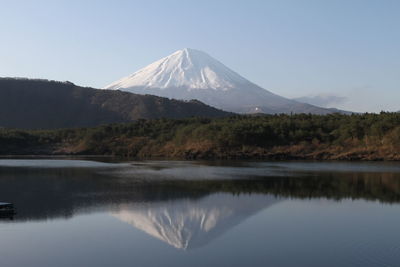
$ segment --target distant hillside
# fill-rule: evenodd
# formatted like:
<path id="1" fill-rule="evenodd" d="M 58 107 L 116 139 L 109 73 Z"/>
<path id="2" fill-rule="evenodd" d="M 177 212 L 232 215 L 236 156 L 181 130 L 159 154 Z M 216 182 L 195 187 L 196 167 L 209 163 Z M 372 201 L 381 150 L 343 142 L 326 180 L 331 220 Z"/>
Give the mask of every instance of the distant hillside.
<path id="1" fill-rule="evenodd" d="M 64 128 L 94 126 L 107 123 L 130 122 L 139 119 L 166 118 L 183 118 L 195 116 L 206 117 L 224 117 L 232 114 L 206 105 L 198 101 L 181 101 L 149 95 L 140 95 L 126 92 L 79 87 L 69 82 L 7 78 L 0 78 L 0 127 L 15 128 Z"/>

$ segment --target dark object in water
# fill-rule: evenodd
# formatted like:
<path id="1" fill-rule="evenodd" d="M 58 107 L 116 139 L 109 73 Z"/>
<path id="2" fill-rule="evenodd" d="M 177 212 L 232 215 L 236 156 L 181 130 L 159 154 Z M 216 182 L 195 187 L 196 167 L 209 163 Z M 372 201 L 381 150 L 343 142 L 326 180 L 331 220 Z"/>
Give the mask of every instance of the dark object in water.
<path id="1" fill-rule="evenodd" d="M 9 203 L 0 202 L 0 219 L 5 219 L 3 218 L 9 219 L 13 219 L 13 216 L 16 214 L 15 211 L 13 204 Z"/>

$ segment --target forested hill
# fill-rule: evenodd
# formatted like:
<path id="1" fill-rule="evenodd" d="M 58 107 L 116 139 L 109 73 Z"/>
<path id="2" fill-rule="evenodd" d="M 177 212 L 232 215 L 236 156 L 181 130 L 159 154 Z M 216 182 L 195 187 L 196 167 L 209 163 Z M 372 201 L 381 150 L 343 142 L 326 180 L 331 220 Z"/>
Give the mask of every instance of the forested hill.
<path id="1" fill-rule="evenodd" d="M 181 101 L 149 95 L 141 95 L 125 92 L 79 87 L 72 83 L 43 80 L 0 78 L 0 127 L 9 128 L 32 128 L 39 129 L 85 127 L 109 123 L 130 122 L 139 119 L 170 118 L 185 118 L 195 116 L 215 118 L 227 116 L 232 114 L 206 105 L 198 101 Z"/>
<path id="2" fill-rule="evenodd" d="M 108 125 L 92 128 L 38 131 L 28 131 L 0 129 L 0 154 L 5 155 L 20 154 L 51 154 L 108 155 L 143 158 L 174 158 L 197 159 L 232 158 L 294 159 L 365 160 L 400 160 L 400 113 L 382 113 L 380 114 L 365 114 L 343 115 L 339 114 L 321 115 L 309 115 L 305 114 L 293 115 L 237 116 L 224 118 L 206 119 L 194 118 L 177 120 L 173 119 L 141 120 L 132 123 Z"/>

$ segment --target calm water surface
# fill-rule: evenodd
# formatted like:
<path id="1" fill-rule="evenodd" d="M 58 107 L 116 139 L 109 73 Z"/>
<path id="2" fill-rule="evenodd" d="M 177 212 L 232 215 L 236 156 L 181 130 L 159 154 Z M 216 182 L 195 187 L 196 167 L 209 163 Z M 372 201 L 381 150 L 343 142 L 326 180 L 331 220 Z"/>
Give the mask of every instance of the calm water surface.
<path id="1" fill-rule="evenodd" d="M 17 212 L 13 217 L 0 219 L 0 267 L 41 266 L 175 266 L 308 266 L 400 266 L 400 164 L 396 163 L 234 162 L 201 162 L 155 161 L 111 163 L 85 160 L 28 160 L 2 159 L 0 163 L 0 202 L 13 202 Z"/>

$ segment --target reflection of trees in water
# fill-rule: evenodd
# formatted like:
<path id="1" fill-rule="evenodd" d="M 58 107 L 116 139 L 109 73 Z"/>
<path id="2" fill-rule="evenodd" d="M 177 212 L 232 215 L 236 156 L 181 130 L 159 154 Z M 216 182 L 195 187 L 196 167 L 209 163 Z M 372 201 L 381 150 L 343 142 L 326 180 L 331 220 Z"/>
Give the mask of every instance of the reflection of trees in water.
<path id="1" fill-rule="evenodd" d="M 254 178 L 251 183 L 241 180 L 235 180 L 224 183 L 215 183 L 211 182 L 207 187 L 218 190 L 236 193 L 244 193 L 242 192 L 252 193 L 256 192 L 261 193 L 267 193 L 284 197 L 305 198 L 324 198 L 340 200 L 346 198 L 376 200 L 383 202 L 400 202 L 400 175 L 393 173 L 325 173 L 323 174 L 318 174 L 289 177 L 276 177 Z"/>
<path id="2" fill-rule="evenodd" d="M 113 177 L 87 169 L 33 169 L 1 168 L 0 173 L 0 200 L 14 203 L 18 213 L 15 220 L 46 219 L 61 217 L 68 218 L 81 211 L 90 212 L 98 210 L 108 210 L 121 204 L 125 204 L 141 202 L 151 202 L 185 198 L 190 199 L 198 199 L 216 192 L 225 192 L 234 194 L 251 193 L 260 193 L 293 198 L 327 198 L 337 200 L 346 198 L 374 200 L 390 203 L 400 202 L 400 175 L 395 173 L 322 173 L 304 174 L 300 176 L 282 177 L 247 177 L 241 180 L 165 181 L 146 182 L 126 177 Z"/>

